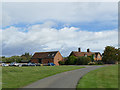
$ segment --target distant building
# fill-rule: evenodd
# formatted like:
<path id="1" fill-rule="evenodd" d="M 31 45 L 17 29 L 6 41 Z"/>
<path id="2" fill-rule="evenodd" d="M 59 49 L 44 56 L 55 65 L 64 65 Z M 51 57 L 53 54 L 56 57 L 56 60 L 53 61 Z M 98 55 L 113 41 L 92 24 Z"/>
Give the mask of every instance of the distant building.
<path id="1" fill-rule="evenodd" d="M 63 60 L 63 58 L 59 51 L 52 51 L 50 52 L 36 52 L 32 57 L 31 62 L 36 63 L 46 64 L 50 63 L 54 63 L 55 65 L 59 65 L 59 63 L 58 62 Z"/>
<path id="2" fill-rule="evenodd" d="M 90 49 L 87 49 L 87 52 L 81 52 L 81 50 L 82 49 L 78 48 L 78 51 L 72 51 L 69 56 L 74 55 L 72 56 L 80 57 L 78 56 L 83 56 L 87 57 L 88 56 L 92 56 L 92 54 L 95 61 L 102 60 L 102 54 L 101 56 L 100 52 L 91 52 Z"/>

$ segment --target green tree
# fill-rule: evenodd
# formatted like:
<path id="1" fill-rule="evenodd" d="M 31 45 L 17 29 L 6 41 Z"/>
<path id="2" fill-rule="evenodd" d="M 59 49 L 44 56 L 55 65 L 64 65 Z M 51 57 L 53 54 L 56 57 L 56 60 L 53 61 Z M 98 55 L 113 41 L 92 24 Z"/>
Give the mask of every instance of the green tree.
<path id="1" fill-rule="evenodd" d="M 92 56 L 88 56 L 93 63 L 94 60 L 94 54 L 90 55 Z"/>
<path id="2" fill-rule="evenodd" d="M 79 65 L 86 65 L 91 61 L 90 57 L 79 56 L 77 59 L 77 60 L 76 64 Z"/>
<path id="3" fill-rule="evenodd" d="M 21 56 L 23 60 L 25 60 L 29 61 L 32 57 L 33 56 L 28 53 L 24 53 L 26 54 L 22 54 Z"/>
<path id="4" fill-rule="evenodd" d="M 103 58 L 102 59 L 105 64 L 112 64 L 116 62 L 117 60 L 118 62 L 118 49 L 114 49 L 116 48 L 112 46 L 106 46 L 103 54 Z"/>
<path id="5" fill-rule="evenodd" d="M 65 63 L 65 61 L 60 61 L 58 62 L 60 65 L 64 65 Z"/>
<path id="6" fill-rule="evenodd" d="M 77 60 L 77 57 L 73 56 L 70 56 L 68 59 L 68 64 L 71 65 L 75 65 Z"/>

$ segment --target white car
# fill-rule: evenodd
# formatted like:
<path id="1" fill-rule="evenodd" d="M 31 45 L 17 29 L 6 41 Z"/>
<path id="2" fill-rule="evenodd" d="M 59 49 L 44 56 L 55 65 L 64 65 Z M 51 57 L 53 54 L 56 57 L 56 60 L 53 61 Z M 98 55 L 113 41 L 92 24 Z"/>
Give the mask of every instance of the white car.
<path id="1" fill-rule="evenodd" d="M 13 62 L 8 65 L 10 66 L 19 66 L 19 63 Z"/>
<path id="2" fill-rule="evenodd" d="M 9 64 L 2 63 L 2 66 L 9 66 Z"/>

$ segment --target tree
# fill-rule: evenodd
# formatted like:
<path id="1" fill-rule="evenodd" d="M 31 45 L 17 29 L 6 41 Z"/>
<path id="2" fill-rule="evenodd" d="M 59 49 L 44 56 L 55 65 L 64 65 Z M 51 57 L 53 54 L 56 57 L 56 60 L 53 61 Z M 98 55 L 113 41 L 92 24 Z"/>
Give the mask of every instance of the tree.
<path id="1" fill-rule="evenodd" d="M 77 57 L 76 57 L 72 55 L 72 57 L 71 55 L 68 59 L 68 64 L 71 65 L 75 65 L 77 60 Z"/>
<path id="2" fill-rule="evenodd" d="M 86 65 L 91 61 L 90 57 L 79 56 L 76 63 L 78 65 Z"/>
<path id="3" fill-rule="evenodd" d="M 118 49 L 114 49 L 116 48 L 111 46 L 106 46 L 103 54 L 103 58 L 102 59 L 105 64 L 114 64 L 117 60 L 118 62 Z"/>
<path id="4" fill-rule="evenodd" d="M 88 56 L 93 63 L 94 60 L 94 54 L 90 55 L 92 56 Z"/>
<path id="5" fill-rule="evenodd" d="M 64 65 L 65 63 L 65 61 L 60 61 L 58 62 L 60 65 Z"/>
<path id="6" fill-rule="evenodd" d="M 24 53 L 26 54 L 22 54 L 21 56 L 23 60 L 25 60 L 29 61 L 31 58 L 33 56 L 28 53 Z"/>

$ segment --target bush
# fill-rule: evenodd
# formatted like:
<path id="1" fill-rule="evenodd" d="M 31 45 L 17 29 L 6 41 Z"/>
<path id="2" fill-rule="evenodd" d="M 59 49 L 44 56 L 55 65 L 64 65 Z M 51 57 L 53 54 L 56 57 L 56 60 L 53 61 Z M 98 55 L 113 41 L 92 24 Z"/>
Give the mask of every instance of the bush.
<path id="1" fill-rule="evenodd" d="M 64 65 L 66 63 L 64 61 L 60 61 L 58 62 L 60 65 Z"/>
<path id="2" fill-rule="evenodd" d="M 103 65 L 103 62 L 102 61 L 98 61 L 97 60 L 96 65 Z"/>
<path id="3" fill-rule="evenodd" d="M 88 57 L 81 56 L 77 58 L 77 60 L 76 64 L 79 65 L 88 65 L 88 63 L 92 60 Z"/>
<path id="4" fill-rule="evenodd" d="M 97 62 L 91 62 L 87 64 L 89 65 L 103 65 L 103 62 L 101 61 L 95 61 Z"/>
<path id="5" fill-rule="evenodd" d="M 70 56 L 68 59 L 67 63 L 70 65 L 75 65 L 77 60 L 77 57 L 73 56 Z"/>
<path id="6" fill-rule="evenodd" d="M 88 65 L 96 65 L 96 63 L 94 62 L 89 62 Z"/>

